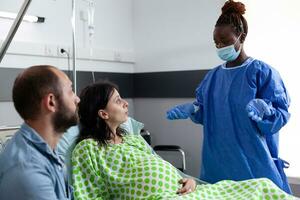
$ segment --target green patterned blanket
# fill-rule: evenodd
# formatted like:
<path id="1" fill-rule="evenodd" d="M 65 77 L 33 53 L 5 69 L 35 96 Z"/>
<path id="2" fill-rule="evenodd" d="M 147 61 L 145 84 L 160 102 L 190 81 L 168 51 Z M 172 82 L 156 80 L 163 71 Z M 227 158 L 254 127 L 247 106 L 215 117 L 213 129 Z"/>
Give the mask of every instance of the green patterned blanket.
<path id="1" fill-rule="evenodd" d="M 215 184 L 198 185 L 195 191 L 186 195 L 179 196 L 175 193 L 182 186 L 177 182 L 182 178 L 177 169 L 169 163 L 153 153 L 149 147 L 141 137 L 136 135 L 125 135 L 122 144 L 110 144 L 106 147 L 99 147 L 96 141 L 92 139 L 86 139 L 77 144 L 72 154 L 73 175 L 74 191 L 75 199 L 80 200 L 107 200 L 111 199 L 132 200 L 149 199 L 156 200 L 160 199 L 211 200 L 266 200 L 273 199 L 284 200 L 295 199 L 278 188 L 277 186 L 267 179 L 255 179 L 237 182 L 233 181 L 221 181 Z"/>

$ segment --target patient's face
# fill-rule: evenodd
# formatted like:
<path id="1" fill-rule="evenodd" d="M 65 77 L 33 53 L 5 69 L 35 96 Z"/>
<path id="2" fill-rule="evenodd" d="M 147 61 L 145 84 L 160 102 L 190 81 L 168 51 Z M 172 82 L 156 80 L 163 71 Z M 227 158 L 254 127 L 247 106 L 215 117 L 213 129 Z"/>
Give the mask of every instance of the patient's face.
<path id="1" fill-rule="evenodd" d="M 115 124 L 119 124 L 123 123 L 127 120 L 128 116 L 128 102 L 121 98 L 117 90 L 114 90 L 114 91 L 111 97 L 108 102 L 107 106 L 106 106 L 105 110 L 108 114 L 108 121 Z"/>

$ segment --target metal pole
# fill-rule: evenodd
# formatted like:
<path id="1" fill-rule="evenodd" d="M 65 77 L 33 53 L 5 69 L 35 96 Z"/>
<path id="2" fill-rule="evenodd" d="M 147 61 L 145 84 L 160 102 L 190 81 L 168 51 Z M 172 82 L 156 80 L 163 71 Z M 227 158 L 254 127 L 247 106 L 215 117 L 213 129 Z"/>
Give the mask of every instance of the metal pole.
<path id="1" fill-rule="evenodd" d="M 76 95 L 77 91 L 77 85 L 76 68 L 76 33 L 76 28 L 75 24 L 76 20 L 76 12 L 75 1 L 77 0 L 72 0 L 72 21 L 71 19 L 72 25 L 72 44 L 73 60 L 73 86 L 74 92 Z"/>
<path id="2" fill-rule="evenodd" d="M 0 54 L 0 64 L 2 60 L 13 38 L 18 29 L 19 25 L 20 25 L 27 10 L 31 2 L 31 0 L 25 0 L 21 7 L 20 11 L 19 11 L 17 16 L 8 34 L 1 47 Z"/>

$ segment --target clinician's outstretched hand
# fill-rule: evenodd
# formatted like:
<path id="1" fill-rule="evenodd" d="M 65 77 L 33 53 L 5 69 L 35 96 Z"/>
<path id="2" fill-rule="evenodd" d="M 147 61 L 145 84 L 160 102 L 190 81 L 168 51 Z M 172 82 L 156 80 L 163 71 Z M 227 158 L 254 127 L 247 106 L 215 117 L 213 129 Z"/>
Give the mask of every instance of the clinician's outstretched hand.
<path id="1" fill-rule="evenodd" d="M 246 111 L 248 112 L 248 116 L 253 120 L 257 122 L 261 121 L 265 115 L 268 116 L 270 116 L 274 114 L 274 107 L 273 109 L 272 105 L 268 105 L 263 99 L 253 99 L 248 103 L 246 107 Z"/>
<path id="2" fill-rule="evenodd" d="M 186 119 L 191 116 L 191 114 L 195 112 L 195 108 L 193 103 L 186 103 L 184 104 L 178 105 L 174 107 L 166 112 L 166 118 L 170 120 L 181 119 Z"/>

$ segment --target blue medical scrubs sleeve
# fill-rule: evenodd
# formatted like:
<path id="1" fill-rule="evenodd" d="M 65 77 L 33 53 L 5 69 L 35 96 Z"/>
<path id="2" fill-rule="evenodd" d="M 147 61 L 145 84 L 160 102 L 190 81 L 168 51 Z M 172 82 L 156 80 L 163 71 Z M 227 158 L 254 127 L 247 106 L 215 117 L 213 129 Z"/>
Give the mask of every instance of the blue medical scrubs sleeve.
<path id="1" fill-rule="evenodd" d="M 24 165 L 15 167 L 14 169 L 10 171 L 10 175 L 5 177 L 13 181 L 5 180 L 7 189 L 16 188 L 16 191 L 10 191 L 11 193 L 10 198 L 15 199 L 19 199 L 42 200 L 57 200 L 57 198 L 51 178 L 48 172 L 47 174 L 43 168 L 42 170 L 40 166 L 33 166 L 32 163 L 30 167 Z M 9 185 L 13 183 L 15 185 Z"/>
<path id="2" fill-rule="evenodd" d="M 257 123 L 258 127 L 264 135 L 271 135 L 277 133 L 288 121 L 290 117 L 288 110 L 290 103 L 290 99 L 288 93 L 280 76 L 278 72 L 274 69 L 270 67 L 265 65 L 262 66 L 260 73 L 260 83 L 258 90 L 258 98 L 265 100 L 267 104 L 271 105 L 274 109 L 274 115 L 264 117 L 263 120 Z"/>
<path id="3" fill-rule="evenodd" d="M 284 161 L 278 157 L 278 144 L 279 140 L 278 135 L 279 130 L 287 123 L 290 117 L 288 110 L 290 103 L 290 98 L 283 82 L 279 74 L 276 70 L 264 63 L 263 63 L 258 74 L 259 79 L 258 92 L 257 94 L 258 98 L 263 99 L 267 104 L 272 106 L 274 114 L 269 116 L 265 116 L 262 121 L 256 122 L 259 129 L 266 137 L 267 142 L 270 153 L 273 158 L 278 171 L 282 178 L 282 184 L 281 188 L 286 192 L 291 193 L 291 190 L 288 184 L 288 181 L 283 169 L 285 166 Z"/>
<path id="4" fill-rule="evenodd" d="M 209 71 L 196 89 L 195 94 L 196 92 L 196 102 L 193 104 L 197 104 L 198 108 L 196 112 L 192 115 L 191 114 L 190 119 L 195 123 L 204 125 L 203 124 L 204 112 L 203 107 L 204 103 L 204 89 L 207 83 L 207 77 L 208 79 L 210 72 L 211 74 L 213 70 Z"/>

